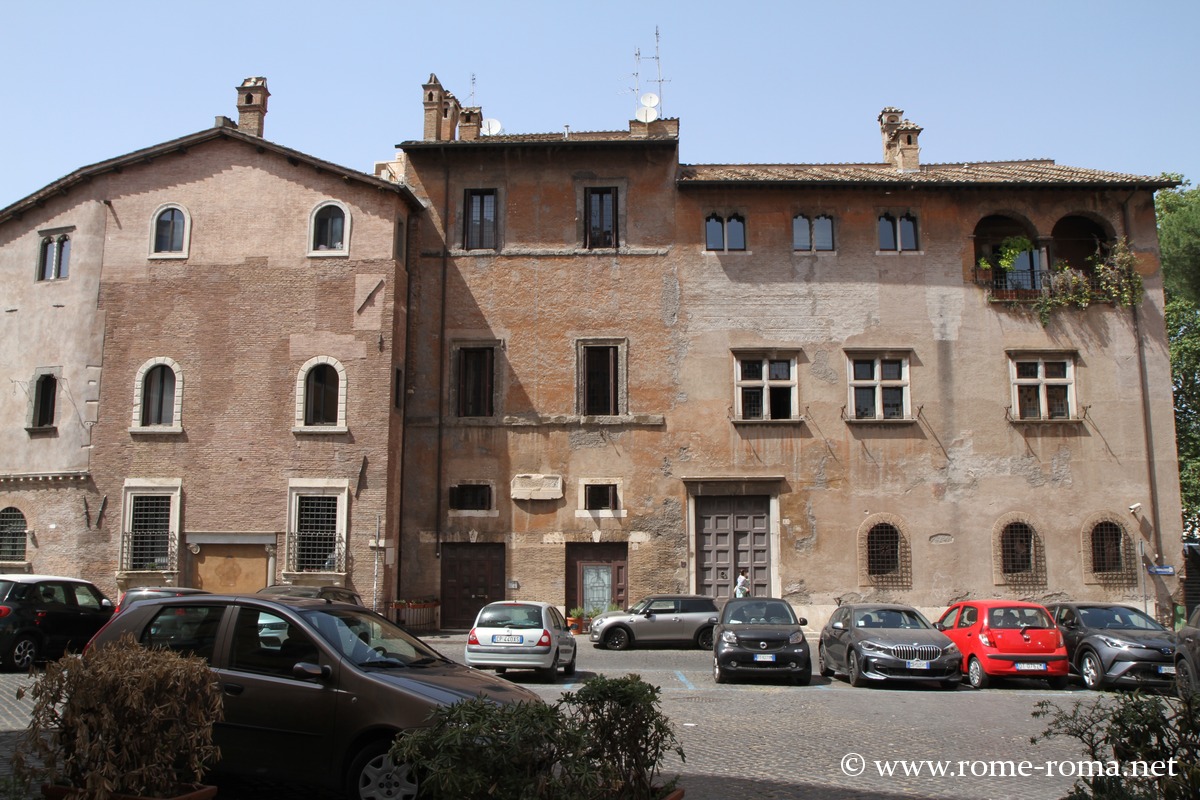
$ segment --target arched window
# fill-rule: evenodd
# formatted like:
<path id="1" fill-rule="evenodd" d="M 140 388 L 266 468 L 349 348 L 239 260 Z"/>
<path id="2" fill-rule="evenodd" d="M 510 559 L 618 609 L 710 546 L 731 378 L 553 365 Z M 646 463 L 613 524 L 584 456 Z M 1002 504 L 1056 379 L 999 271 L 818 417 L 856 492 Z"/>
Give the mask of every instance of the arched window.
<path id="1" fill-rule="evenodd" d="M 1032 528 L 1024 523 L 1011 523 L 1005 527 L 1001 535 L 1001 548 L 1002 570 L 1006 575 L 1014 575 L 1032 572 L 1034 560 L 1034 538 Z"/>
<path id="2" fill-rule="evenodd" d="M 900 569 L 901 534 L 895 526 L 887 523 L 880 523 L 871 528 L 867 537 L 867 573 L 873 577 L 881 577 L 895 575 Z"/>
<path id="3" fill-rule="evenodd" d="M 336 370 L 328 364 L 319 364 L 310 369 L 305 380 L 305 425 L 336 425 L 338 421 L 338 376 Z"/>
<path id="4" fill-rule="evenodd" d="M 725 250 L 724 221 L 720 216 L 713 214 L 706 218 L 705 222 L 706 250 L 720 251 Z"/>
<path id="5" fill-rule="evenodd" d="M 878 249 L 882 251 L 893 251 L 897 250 L 896 226 L 895 218 L 888 214 L 883 214 L 878 219 Z"/>
<path id="6" fill-rule="evenodd" d="M 1035 235 L 1025 224 L 1013 218 L 1001 215 L 990 215 L 980 220 L 974 230 L 974 259 L 977 266 L 987 265 L 981 275 L 995 290 L 1037 290 L 1041 288 L 1043 275 L 1040 250 L 1034 245 Z M 1028 249 L 1016 250 L 1028 242 Z"/>
<path id="7" fill-rule="evenodd" d="M 834 238 L 833 219 L 829 216 L 824 215 L 815 217 L 812 224 L 813 234 L 813 243 L 815 251 L 832 251 L 835 249 Z"/>
<path id="8" fill-rule="evenodd" d="M 1111 240 L 1100 224 L 1081 216 L 1067 216 L 1059 220 L 1052 230 L 1051 260 L 1056 268 L 1061 264 L 1083 270 L 1090 268 L 1092 259 L 1106 256 L 1111 246 Z"/>
<path id="9" fill-rule="evenodd" d="M 178 253 L 183 251 L 184 244 L 185 221 L 183 212 L 179 209 L 174 207 L 163 210 L 157 217 L 155 222 L 154 253 Z"/>
<path id="10" fill-rule="evenodd" d="M 141 422 L 142 426 L 161 425 L 172 425 L 174 421 L 175 391 L 175 371 L 165 364 L 158 364 L 146 373 L 143 383 Z"/>
<path id="11" fill-rule="evenodd" d="M 0 510 L 0 562 L 22 562 L 26 560 L 27 523 L 21 511 L 14 507 L 8 507 Z"/>
<path id="12" fill-rule="evenodd" d="M 714 212 L 705 219 L 705 228 L 706 250 L 713 251 L 746 251 L 746 232 L 745 219 L 737 214 L 732 214 L 725 218 Z"/>
<path id="13" fill-rule="evenodd" d="M 811 227 L 809 219 L 803 215 L 796 215 L 793 219 L 793 249 L 797 251 L 808 251 L 812 249 L 812 244 Z"/>
<path id="14" fill-rule="evenodd" d="M 66 233 L 55 236 L 49 235 L 44 237 L 40 243 L 39 252 L 37 280 L 42 281 L 47 281 L 67 278 L 69 274 L 69 261 L 71 245 L 70 237 Z"/>
<path id="15" fill-rule="evenodd" d="M 898 219 L 889 213 L 884 213 L 878 219 L 878 250 L 883 251 L 919 251 L 918 225 L 917 218 L 910 213 L 906 213 Z"/>
<path id="16" fill-rule="evenodd" d="M 726 245 L 728 250 L 735 250 L 740 251 L 746 249 L 746 240 L 745 221 L 743 217 L 735 214 L 730 216 L 727 220 L 726 225 Z"/>
<path id="17" fill-rule="evenodd" d="M 1110 521 L 1102 521 L 1094 526 L 1091 533 L 1091 563 L 1093 573 L 1104 576 L 1119 576 L 1131 571 L 1133 558 L 1132 548 L 1124 531 L 1119 525 Z"/>
<path id="18" fill-rule="evenodd" d="M 350 220 L 348 212 L 342 204 L 331 200 L 314 210 L 311 223 L 311 254 L 327 253 L 337 255 L 346 254 L 350 231 Z"/>

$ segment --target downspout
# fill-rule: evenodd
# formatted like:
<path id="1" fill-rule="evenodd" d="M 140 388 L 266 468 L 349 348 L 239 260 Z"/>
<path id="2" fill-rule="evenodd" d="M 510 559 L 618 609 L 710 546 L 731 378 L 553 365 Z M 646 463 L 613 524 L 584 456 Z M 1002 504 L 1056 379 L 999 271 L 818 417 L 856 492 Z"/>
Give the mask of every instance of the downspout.
<path id="1" fill-rule="evenodd" d="M 1141 328 L 1141 316 L 1139 306 L 1133 306 L 1132 310 L 1138 357 L 1140 391 L 1142 410 L 1143 429 L 1147 452 L 1147 469 L 1150 497 L 1150 520 L 1153 530 L 1154 562 L 1161 565 L 1163 549 L 1156 467 L 1156 457 L 1153 436 L 1145 345 Z M 1122 203 L 1122 222 L 1127 242 L 1130 236 L 1130 219 L 1129 202 L 1137 191 L 1136 187 Z M 1138 565 L 1144 571 L 1145 565 Z"/>
<path id="2" fill-rule="evenodd" d="M 435 558 L 441 559 L 441 523 L 443 511 L 443 449 L 444 408 L 446 385 L 446 331 L 447 283 L 449 255 L 447 222 L 449 218 L 449 167 L 445 148 L 440 150 L 443 167 L 443 204 L 441 222 L 442 229 L 440 306 L 438 371 L 439 375 L 439 391 L 437 400 L 436 459 L 435 486 L 436 490 L 435 545 Z"/>

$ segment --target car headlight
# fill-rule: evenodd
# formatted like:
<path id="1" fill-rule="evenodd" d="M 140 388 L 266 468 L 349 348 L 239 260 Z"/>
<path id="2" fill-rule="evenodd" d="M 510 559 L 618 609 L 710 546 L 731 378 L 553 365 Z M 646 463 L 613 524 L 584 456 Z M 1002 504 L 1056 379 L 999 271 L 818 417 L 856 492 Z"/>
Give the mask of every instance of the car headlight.
<path id="1" fill-rule="evenodd" d="M 722 632 L 721 637 L 721 641 L 726 644 L 735 645 L 737 644 L 737 636 L 733 631 L 727 630 Z"/>
<path id="2" fill-rule="evenodd" d="M 874 652 L 883 652 L 887 649 L 880 644 L 867 640 L 862 640 L 859 644 L 863 650 Z"/>
<path id="3" fill-rule="evenodd" d="M 1135 644 L 1109 636 L 1100 636 L 1099 638 L 1103 643 L 1109 647 L 1117 649 L 1129 649 L 1135 647 Z"/>
<path id="4" fill-rule="evenodd" d="M 601 628 L 605 625 L 608 620 L 602 619 L 596 619 L 592 621 L 590 626 L 592 630 L 597 630 Z"/>
<path id="5" fill-rule="evenodd" d="M 797 630 L 790 635 L 788 641 L 789 644 L 794 645 L 801 644 L 806 640 L 802 631 Z"/>
<path id="6" fill-rule="evenodd" d="M 957 655 L 961 653 L 958 647 L 955 643 L 951 642 L 943 650 L 944 655 Z"/>

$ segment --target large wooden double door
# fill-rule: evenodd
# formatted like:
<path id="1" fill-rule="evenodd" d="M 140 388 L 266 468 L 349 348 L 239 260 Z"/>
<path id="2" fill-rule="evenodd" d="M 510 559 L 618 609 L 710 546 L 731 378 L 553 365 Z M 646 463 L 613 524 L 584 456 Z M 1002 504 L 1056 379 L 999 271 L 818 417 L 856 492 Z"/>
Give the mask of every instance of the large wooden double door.
<path id="1" fill-rule="evenodd" d="M 696 498 L 697 572 L 697 593 L 717 598 L 731 598 L 738 573 L 743 567 L 748 570 L 752 594 L 762 596 L 770 594 L 771 580 L 770 542 L 769 533 L 770 497 L 763 495 L 745 496 L 701 496 Z"/>

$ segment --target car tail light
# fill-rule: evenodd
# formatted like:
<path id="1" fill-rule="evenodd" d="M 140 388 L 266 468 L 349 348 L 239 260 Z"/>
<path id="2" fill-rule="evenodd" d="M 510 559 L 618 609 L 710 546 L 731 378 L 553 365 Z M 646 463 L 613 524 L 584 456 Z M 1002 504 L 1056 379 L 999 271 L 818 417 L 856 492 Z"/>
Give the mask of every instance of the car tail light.
<path id="1" fill-rule="evenodd" d="M 549 631 L 544 628 L 538 642 L 538 646 L 549 646 L 551 643 L 551 637 Z"/>
<path id="2" fill-rule="evenodd" d="M 12 611 L 11 607 L 0 605 L 0 618 L 8 616 Z"/>
<path id="3" fill-rule="evenodd" d="M 994 646 L 988 635 L 986 631 L 981 630 L 979 634 L 979 639 L 980 643 L 987 647 L 992 647 Z"/>
<path id="4" fill-rule="evenodd" d="M 1063 648 L 1065 647 L 1065 640 L 1061 631 L 1056 628 L 1055 631 L 1057 635 L 1056 649 Z"/>
<path id="5" fill-rule="evenodd" d="M 479 645 L 479 640 L 475 629 L 473 627 L 469 632 L 467 640 L 467 644 L 472 645 Z"/>

